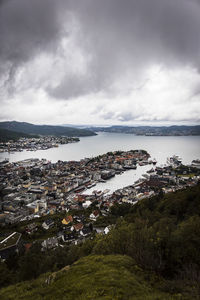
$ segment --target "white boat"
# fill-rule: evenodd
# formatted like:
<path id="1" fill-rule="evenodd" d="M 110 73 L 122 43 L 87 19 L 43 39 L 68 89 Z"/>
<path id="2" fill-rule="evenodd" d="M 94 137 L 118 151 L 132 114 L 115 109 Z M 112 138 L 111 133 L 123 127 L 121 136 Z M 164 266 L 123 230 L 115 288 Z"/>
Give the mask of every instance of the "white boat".
<path id="1" fill-rule="evenodd" d="M 96 184 L 95 182 L 90 184 L 87 186 L 88 189 L 93 187 L 97 185 Z"/>
<path id="2" fill-rule="evenodd" d="M 151 178 L 149 177 L 151 176 L 147 174 L 143 174 L 142 176 L 147 179 Z"/>
<path id="3" fill-rule="evenodd" d="M 182 163 L 182 159 L 177 155 L 173 155 L 172 157 L 167 158 L 167 164 L 172 166 L 176 166 L 181 164 Z"/>
<path id="4" fill-rule="evenodd" d="M 110 189 L 105 189 L 103 192 L 103 194 L 109 193 L 110 191 Z"/>
<path id="5" fill-rule="evenodd" d="M 200 169 L 200 159 L 195 159 L 197 160 L 193 160 L 191 166 L 196 168 Z"/>
<path id="6" fill-rule="evenodd" d="M 158 163 L 157 162 L 155 158 L 152 160 L 152 162 L 154 165 Z"/>

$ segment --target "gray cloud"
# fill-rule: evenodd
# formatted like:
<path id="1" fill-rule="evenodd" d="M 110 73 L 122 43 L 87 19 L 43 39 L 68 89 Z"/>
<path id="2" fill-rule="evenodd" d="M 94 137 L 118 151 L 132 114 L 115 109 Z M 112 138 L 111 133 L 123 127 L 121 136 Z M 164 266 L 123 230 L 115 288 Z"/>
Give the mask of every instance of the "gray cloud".
<path id="1" fill-rule="evenodd" d="M 0 0 L 0 96 L 7 92 L 16 93 L 16 78 L 18 78 L 17 84 L 18 92 L 30 88 L 34 90 L 42 89 L 50 98 L 66 100 L 76 99 L 81 96 L 87 99 L 88 95 L 102 93 L 110 100 L 120 93 L 126 96 L 129 92 L 135 91 L 133 102 L 137 100 L 137 93 L 142 92 L 148 85 L 150 78 L 146 71 L 153 65 L 166 69 L 179 69 L 188 67 L 195 69 L 199 72 L 200 64 L 200 0 L 194 0 L 77 0 Z M 102 110 L 103 119 L 115 118 L 120 121 L 126 122 L 139 117 L 141 110 L 136 114 L 126 110 L 120 114 L 115 112 L 115 104 L 110 109 Z M 49 69 L 46 75 L 40 67 L 36 67 L 37 73 L 30 74 L 30 65 L 41 54 L 47 57 L 51 56 L 55 61 Z M 79 72 L 75 66 L 76 56 L 74 49 L 78 51 L 84 62 L 84 70 Z M 199 82 L 196 82 L 190 94 L 189 99 L 197 98 L 199 94 Z M 157 116 L 150 116 L 146 113 L 147 117 L 157 120 Z M 67 40 L 72 46 L 67 43 L 63 46 L 63 39 Z M 23 77 L 17 77 L 23 69 Z M 24 82 L 28 73 L 28 84 Z M 69 57 L 73 57 L 73 64 L 71 61 Z M 40 80 L 40 72 L 43 74 Z M 57 76 L 56 85 L 54 82 Z"/>
<path id="2" fill-rule="evenodd" d="M 74 1 L 72 5 L 72 11 L 80 23 L 81 29 L 78 37 L 80 46 L 87 52 L 92 53 L 92 59 L 87 71 L 92 75 L 90 81 L 85 78 L 84 85 L 84 89 L 82 88 L 83 78 L 79 81 L 76 77 L 77 94 L 86 93 L 92 90 L 104 90 L 109 88 L 115 80 L 126 75 L 126 71 L 132 73 L 132 82 L 148 65 L 155 64 L 166 65 L 173 68 L 178 65 L 192 65 L 198 69 L 200 65 L 200 55 L 199 51 L 200 47 L 200 6 L 198 1 L 190 0 L 127 0 L 123 1 L 119 0 L 103 0 L 99 1 L 89 0 L 83 1 Z M 55 90 L 54 96 L 60 97 L 71 97 L 70 87 L 68 86 L 69 79 L 68 75 Z M 66 90 L 63 88 L 66 84 Z"/>
<path id="3" fill-rule="evenodd" d="M 48 0 L 43 1 L 37 0 L 32 1 L 20 0 L 8 0 L 0 2 L 0 71 L 1 79 L 8 83 L 14 79 L 16 71 L 25 63 L 31 60 L 41 52 L 50 52 L 54 51 L 58 45 L 58 42 L 62 33 L 63 8 L 60 1 Z"/>
<path id="4" fill-rule="evenodd" d="M 89 92 L 108 88 L 123 72 L 132 71 L 135 75 L 149 64 L 156 63 L 172 65 L 181 64 L 192 64 L 199 69 L 200 59 L 199 55 L 200 43 L 200 6 L 198 1 L 192 0 L 117 0 L 87 0 L 83 1 L 43 0 L 28 1 L 24 0 L 1 1 L 0 14 L 0 73 L 6 75 L 8 80 L 13 78 L 16 70 L 24 63 L 28 61 L 41 52 L 55 51 L 63 34 L 63 23 L 65 19 L 65 15 L 69 10 L 80 25 L 80 31 L 76 38 L 78 46 L 91 54 L 92 59 L 88 67 L 88 73 L 85 77 L 71 76 L 67 75 L 55 90 L 48 89 L 55 96 L 65 98 L 85 94 Z M 70 36 L 70 26 L 68 30 Z"/>

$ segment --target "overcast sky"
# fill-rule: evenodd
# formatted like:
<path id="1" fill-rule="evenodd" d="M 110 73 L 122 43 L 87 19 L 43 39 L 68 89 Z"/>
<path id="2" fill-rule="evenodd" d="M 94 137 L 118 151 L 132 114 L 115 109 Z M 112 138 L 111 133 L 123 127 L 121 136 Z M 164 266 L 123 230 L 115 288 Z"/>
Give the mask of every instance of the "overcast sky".
<path id="1" fill-rule="evenodd" d="M 40 124 L 126 124 L 130 125 L 149 124 L 200 124 L 200 0 L 0 0 L 0 121 L 13 120 L 30 122 Z"/>

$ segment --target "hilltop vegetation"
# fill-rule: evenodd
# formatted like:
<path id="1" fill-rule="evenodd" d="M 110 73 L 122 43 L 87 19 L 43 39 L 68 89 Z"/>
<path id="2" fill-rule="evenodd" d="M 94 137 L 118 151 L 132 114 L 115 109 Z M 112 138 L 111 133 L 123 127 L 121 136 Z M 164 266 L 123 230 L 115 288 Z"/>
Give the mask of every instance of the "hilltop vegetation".
<path id="1" fill-rule="evenodd" d="M 37 135 L 33 135 L 27 134 L 21 132 L 17 132 L 5 129 L 0 128 L 0 142 L 7 142 L 11 140 L 16 141 L 21 138 L 35 138 L 39 137 Z"/>
<path id="2" fill-rule="evenodd" d="M 79 137 L 84 136 L 88 136 L 97 135 L 91 130 L 74 128 L 72 127 L 55 126 L 49 125 L 36 125 L 28 123 L 22 122 L 10 121 L 12 122 L 0 122 L 0 128 L 9 130 L 13 131 L 27 134 L 48 135 L 62 136 L 66 136 L 70 137 L 75 136 Z"/>
<path id="3" fill-rule="evenodd" d="M 178 297 L 171 298 L 170 294 L 160 291 L 155 287 L 151 287 L 156 280 L 156 277 L 152 277 L 152 284 L 148 281 L 149 274 L 143 272 L 135 263 L 133 259 L 127 256 L 117 255 L 109 255 L 107 256 L 89 256 L 79 260 L 79 261 L 70 267 L 65 268 L 59 272 L 50 274 L 48 273 L 35 280 L 19 284 L 0 291 L 0 298 L 3 300 L 34 299 L 32 300 L 47 299 L 73 299 L 80 300 L 105 299 L 109 300 L 114 299 L 124 300 L 133 299 L 141 300 L 146 299 L 159 299 L 181 299 Z"/>
<path id="4" fill-rule="evenodd" d="M 114 205 L 109 216 L 105 217 L 101 216 L 96 224 L 115 224 L 107 235 L 98 235 L 94 238 L 76 246 L 70 245 L 46 252 L 40 252 L 40 244 L 34 243 L 30 250 L 19 257 L 11 258 L 5 263 L 0 263 L 0 284 L 4 286 L 21 281 L 21 283 L 0 290 L 0 299 L 45 299 L 49 298 L 56 299 L 177 299 L 199 299 L 200 289 L 200 257 L 199 253 L 200 245 L 200 184 L 176 193 L 165 194 L 161 193 L 153 198 L 139 201 L 136 205 L 132 206 L 130 204 Z M 55 279 L 53 274 L 43 274 L 47 272 L 56 272 L 66 266 L 72 266 L 63 272 L 58 272 Z M 49 277 L 49 286 L 44 282 Z M 27 283 L 23 280 L 32 280 Z"/>

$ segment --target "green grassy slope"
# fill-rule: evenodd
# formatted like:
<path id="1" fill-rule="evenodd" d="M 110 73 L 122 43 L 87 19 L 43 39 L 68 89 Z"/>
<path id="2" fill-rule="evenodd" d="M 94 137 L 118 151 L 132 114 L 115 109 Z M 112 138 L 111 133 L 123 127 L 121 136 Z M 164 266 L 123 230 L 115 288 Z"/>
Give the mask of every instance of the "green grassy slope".
<path id="1" fill-rule="evenodd" d="M 9 300 L 28 299 L 32 300 L 47 299 L 58 299 L 83 300 L 96 299 L 119 300 L 138 299 L 136 300 L 151 299 L 180 299 L 177 295 L 171 296 L 152 287 L 150 283 L 144 278 L 144 274 L 130 257 L 117 255 L 110 255 L 106 256 L 89 256 L 81 259 L 71 267 L 67 267 L 56 273 L 48 273 L 35 280 L 25 282 L 0 290 L 0 300 Z"/>

